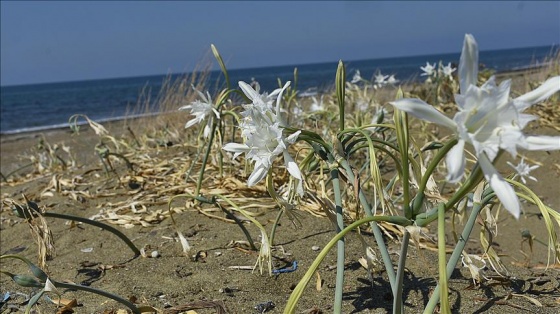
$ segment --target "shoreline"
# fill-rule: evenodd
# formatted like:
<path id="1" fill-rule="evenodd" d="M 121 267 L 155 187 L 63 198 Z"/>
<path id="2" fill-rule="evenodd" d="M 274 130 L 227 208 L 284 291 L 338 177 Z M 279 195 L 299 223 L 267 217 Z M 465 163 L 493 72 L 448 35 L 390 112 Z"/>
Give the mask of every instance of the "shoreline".
<path id="1" fill-rule="evenodd" d="M 41 126 L 19 129 L 11 130 L 0 132 L 0 137 L 7 137 L 13 135 L 33 133 L 47 132 L 53 130 L 62 130 L 71 128 L 70 123 L 62 123 L 53 125 Z M 156 117 L 160 115 L 166 114 L 169 112 L 155 112 L 157 113 L 138 114 L 126 116 L 122 116 L 116 117 L 106 118 L 98 120 L 92 119 L 94 121 L 98 123 L 108 123 L 145 118 Z M 86 121 L 81 121 L 77 123 L 77 126 L 83 126 L 89 123 Z"/>
<path id="2" fill-rule="evenodd" d="M 0 132 L 0 143 L 4 144 L 26 139 L 35 138 L 42 134 L 50 136 L 57 134 L 63 134 L 71 131 L 69 123 L 64 123 L 48 126 L 41 126 Z M 509 79 L 515 79 L 527 81 L 533 81 L 543 74 L 546 75 L 546 68 L 550 66 L 550 61 L 501 72 L 493 73 L 498 80 Z M 92 119 L 94 121 L 101 124 L 106 127 L 113 129 L 117 126 L 143 119 L 155 119 L 178 112 L 176 111 L 165 111 L 161 112 L 144 113 L 113 117 L 98 120 Z M 405 89 L 412 88 L 419 81 L 403 81 L 401 86 Z M 88 122 L 81 119 L 77 124 L 85 130 L 89 129 Z M 3 153 L 6 153 L 4 147 L 2 147 Z M 301 99 L 305 99 L 309 97 L 301 97 Z M 185 113 L 185 119 L 189 115 Z"/>
<path id="3" fill-rule="evenodd" d="M 29 134 L 48 132 L 52 131 L 69 129 L 70 127 L 69 123 L 61 123 L 59 124 L 50 125 L 27 127 L 3 131 L 0 131 L 0 141 L 4 142 L 7 139 L 12 139 L 19 134 L 23 138 L 29 137 Z M 532 64 L 525 66 L 513 68 L 505 71 L 498 71 L 493 74 L 498 78 L 501 78 L 511 76 L 516 76 L 522 74 L 533 74 L 538 72 L 549 66 L 553 62 L 550 61 L 537 64 Z M 167 114 L 172 112 L 156 112 L 152 113 L 145 113 L 104 118 L 94 121 L 98 123 L 111 123 L 116 121 L 133 120 L 140 118 L 152 117 L 156 117 L 163 114 Z M 415 75 L 404 81 L 404 86 L 411 86 L 415 84 L 423 82 L 418 75 Z M 78 122 L 78 126 L 82 126 L 87 124 L 86 120 Z M 307 91 L 300 91 L 300 93 L 304 93 Z M 307 96 L 302 96 L 303 98 Z"/>

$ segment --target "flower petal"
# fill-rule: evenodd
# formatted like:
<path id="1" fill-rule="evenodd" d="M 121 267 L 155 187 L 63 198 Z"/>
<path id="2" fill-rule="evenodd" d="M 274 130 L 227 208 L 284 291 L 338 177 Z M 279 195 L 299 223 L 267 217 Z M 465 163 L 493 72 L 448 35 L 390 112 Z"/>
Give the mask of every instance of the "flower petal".
<path id="1" fill-rule="evenodd" d="M 260 95 L 248 84 L 242 81 L 240 81 L 238 82 L 239 86 L 247 97 L 253 101 L 256 99 L 259 99 Z"/>
<path id="2" fill-rule="evenodd" d="M 285 165 L 289 173 L 295 178 L 299 180 L 302 180 L 302 175 L 299 168 L 297 164 L 291 156 L 287 151 L 284 151 L 283 154 Z"/>
<path id="3" fill-rule="evenodd" d="M 276 102 L 276 116 L 279 117 L 280 117 L 280 103 L 282 96 L 282 94 L 287 87 L 291 84 L 291 81 L 287 81 L 283 87 L 281 89 L 278 94 Z"/>
<path id="4" fill-rule="evenodd" d="M 267 175 L 268 171 L 268 167 L 267 167 L 262 164 L 257 164 L 255 168 L 249 177 L 247 182 L 249 187 L 253 186 L 259 182 Z"/>
<path id="5" fill-rule="evenodd" d="M 244 144 L 232 143 L 228 143 L 222 147 L 222 149 L 234 153 L 233 159 L 234 159 L 242 153 L 246 153 L 250 152 L 251 148 Z"/>
<path id="6" fill-rule="evenodd" d="M 497 171 L 492 164 L 484 154 L 479 157 L 478 161 L 483 171 L 485 177 L 488 182 L 503 205 L 505 209 L 511 213 L 516 219 L 519 219 L 520 213 L 520 207 L 519 200 L 514 190 L 509 183 L 507 183 L 501 175 Z"/>
<path id="7" fill-rule="evenodd" d="M 290 144 L 294 144 L 298 137 L 301 132 L 301 130 L 299 130 L 290 135 L 286 138 L 286 142 L 288 142 Z"/>
<path id="8" fill-rule="evenodd" d="M 216 109 L 212 108 L 212 110 L 218 119 L 220 119 L 220 115 L 218 111 Z"/>
<path id="9" fill-rule="evenodd" d="M 519 145 L 528 150 L 560 150 L 560 137 L 556 136 L 527 136 L 522 144 Z"/>
<path id="10" fill-rule="evenodd" d="M 198 90 L 193 86 L 192 87 L 203 101 L 205 102 L 203 103 L 207 103 L 211 102 L 208 100 L 210 99 L 209 92 L 208 94 L 208 98 L 201 92 Z"/>
<path id="11" fill-rule="evenodd" d="M 516 98 L 514 104 L 518 110 L 518 111 L 522 111 L 533 104 L 540 102 L 546 99 L 555 93 L 560 90 L 560 76 L 556 76 L 549 79 L 536 89 L 530 92 Z"/>
<path id="12" fill-rule="evenodd" d="M 291 175 L 298 180 L 296 191 L 301 196 L 303 196 L 304 192 L 303 187 L 303 178 L 300 170 L 297 164 L 293 159 L 290 154 L 286 151 L 284 151 L 284 155 L 283 153 L 286 168 Z"/>
<path id="13" fill-rule="evenodd" d="M 196 118 L 194 118 L 190 120 L 186 123 L 185 128 L 188 128 L 198 123 L 199 121 L 200 123 L 200 119 Z"/>
<path id="14" fill-rule="evenodd" d="M 448 182 L 455 183 L 459 181 L 462 177 L 464 173 L 465 163 L 464 149 L 465 141 L 460 139 L 457 144 L 449 151 L 446 157 L 446 162 L 448 173 L 446 179 Z"/>
<path id="15" fill-rule="evenodd" d="M 435 109 L 430 105 L 419 99 L 407 99 L 400 99 L 389 103 L 394 106 L 398 109 L 406 112 L 418 118 L 441 125 L 449 128 L 455 131 L 456 127 L 456 123 L 451 119 L 447 117 L 440 112 Z"/>
<path id="16" fill-rule="evenodd" d="M 203 134 L 204 138 L 208 138 L 211 132 L 211 128 L 207 123 L 204 128 Z M 210 119 L 209 122 L 211 121 Z"/>
<path id="17" fill-rule="evenodd" d="M 246 152 L 250 150 L 250 149 L 247 145 L 243 144 L 235 143 L 228 143 L 224 145 L 222 149 L 232 152 Z"/>
<path id="18" fill-rule="evenodd" d="M 460 58 L 459 69 L 460 91 L 463 95 L 468 89 L 470 85 L 477 86 L 478 76 L 478 59 L 478 48 L 477 43 L 474 38 L 471 34 L 466 34 L 465 36 L 463 48 Z"/>

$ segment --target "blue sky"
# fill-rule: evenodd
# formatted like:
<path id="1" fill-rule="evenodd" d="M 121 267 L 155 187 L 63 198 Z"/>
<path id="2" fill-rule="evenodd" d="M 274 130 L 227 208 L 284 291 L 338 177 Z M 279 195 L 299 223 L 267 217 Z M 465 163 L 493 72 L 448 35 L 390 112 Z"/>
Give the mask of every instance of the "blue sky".
<path id="1" fill-rule="evenodd" d="M 464 33 L 473 33 L 481 50 L 560 44 L 560 2 L 516 1 L 454 2 L 351 2 L 347 1 L 277 2 L 262 1 L 196 2 L 115 2 L 53 1 L 39 2 L 1 1 L 1 85 L 8 85 L 148 75 L 192 70 L 208 52 L 211 42 L 218 47 L 229 68 L 245 68 L 275 65 L 290 65 L 341 60 L 353 60 L 461 51 Z"/>

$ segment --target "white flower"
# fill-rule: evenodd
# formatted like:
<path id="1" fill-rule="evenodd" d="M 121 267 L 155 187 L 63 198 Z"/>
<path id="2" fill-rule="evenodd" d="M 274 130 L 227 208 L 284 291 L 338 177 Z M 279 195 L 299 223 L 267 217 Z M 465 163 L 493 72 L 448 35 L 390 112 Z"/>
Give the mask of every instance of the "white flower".
<path id="1" fill-rule="evenodd" d="M 474 284 L 480 283 L 481 281 L 481 276 L 486 279 L 482 274 L 481 270 L 482 270 L 486 267 L 486 263 L 484 259 L 478 255 L 468 254 L 463 253 L 462 256 L 462 262 L 463 266 L 468 268 L 471 274 Z M 474 261 L 478 262 L 478 266 L 476 265 Z"/>
<path id="2" fill-rule="evenodd" d="M 361 112 L 366 111 L 369 107 L 369 101 L 366 100 L 362 98 L 359 98 L 356 102 L 356 108 L 358 108 Z"/>
<path id="3" fill-rule="evenodd" d="M 279 114 L 280 110 L 279 105 L 283 90 L 289 85 L 289 82 L 281 89 L 274 91 L 270 96 L 265 94 L 260 95 L 247 84 L 243 82 L 238 82 L 244 93 L 254 102 L 245 106 L 245 110 L 242 114 L 244 117 L 240 125 L 245 144 L 231 143 L 226 144 L 222 149 L 234 153 L 234 159 L 242 153 L 246 153 L 246 158 L 255 162 L 254 169 L 248 180 L 248 186 L 253 186 L 265 178 L 276 157 L 282 154 L 286 168 L 291 175 L 298 180 L 297 192 L 303 196 L 303 178 L 298 166 L 288 152 L 288 146 L 296 141 L 301 131 L 296 132 L 287 137 L 283 136 L 283 129 L 279 120 Z M 272 95 L 277 96 L 276 113 L 273 112 L 271 97 Z"/>
<path id="4" fill-rule="evenodd" d="M 272 256 L 271 252 L 271 248 L 269 240 L 265 232 L 264 228 L 260 230 L 261 232 L 261 245 L 258 258 L 256 263 L 253 268 L 253 272 L 255 270 L 258 265 L 259 267 L 260 273 L 262 274 L 263 267 L 263 263 L 266 263 L 267 265 L 268 270 L 269 274 L 272 274 L 272 262 L 271 258 Z"/>
<path id="5" fill-rule="evenodd" d="M 211 130 L 211 126 L 213 122 L 213 113 L 219 120 L 220 116 L 219 113 L 214 107 L 210 94 L 209 95 L 208 91 L 206 97 L 202 92 L 198 91 L 193 85 L 193 88 L 198 94 L 203 101 L 197 100 L 193 101 L 190 105 L 186 105 L 179 108 L 179 110 L 184 110 L 191 109 L 190 114 L 196 117 L 192 119 L 186 123 L 185 128 L 188 128 L 204 120 L 206 116 L 210 116 L 206 125 L 204 129 L 204 137 L 208 137 Z"/>
<path id="6" fill-rule="evenodd" d="M 318 101 L 316 97 L 313 96 L 312 98 L 313 102 L 310 107 L 310 111 L 312 112 L 323 111 L 325 110 L 323 102 L 323 94 L 320 99 L 320 101 Z"/>
<path id="7" fill-rule="evenodd" d="M 442 70 L 443 75 L 451 80 L 453 80 L 453 78 L 452 74 L 456 69 L 451 66 L 451 63 L 448 63 L 448 65 L 443 67 Z"/>
<path id="8" fill-rule="evenodd" d="M 393 85 L 399 82 L 400 81 L 396 79 L 394 75 L 390 75 L 387 80 L 387 84 Z"/>
<path id="9" fill-rule="evenodd" d="M 362 78 L 359 70 L 356 70 L 355 74 L 354 74 L 352 79 L 351 82 L 353 84 L 355 84 L 363 80 Z"/>
<path id="10" fill-rule="evenodd" d="M 426 66 L 424 67 L 420 67 L 420 68 L 424 73 L 421 74 L 421 76 L 432 76 L 436 74 L 435 69 L 435 62 L 432 66 L 429 62 L 426 62 Z"/>
<path id="11" fill-rule="evenodd" d="M 375 75 L 374 80 L 374 88 L 380 88 L 386 85 L 387 84 L 386 80 L 389 76 L 388 75 L 384 75 L 380 73 L 379 73 Z"/>
<path id="12" fill-rule="evenodd" d="M 252 102 L 252 104 L 246 105 L 243 114 L 245 118 L 261 120 L 259 119 L 264 119 L 266 123 L 271 124 L 278 120 L 280 110 L 279 105 L 282 93 L 287 86 L 291 83 L 289 82 L 281 89 L 276 89 L 270 94 L 265 93 L 261 94 L 250 86 L 250 85 L 240 80 L 239 85 L 244 93 Z M 272 106 L 276 99 L 276 109 Z"/>
<path id="13" fill-rule="evenodd" d="M 522 158 L 518 165 L 515 165 L 510 162 L 506 163 L 515 169 L 517 173 L 515 176 L 519 175 L 519 176 L 524 184 L 526 184 L 526 178 L 530 179 L 534 181 L 538 180 L 534 177 L 529 175 L 532 170 L 538 169 L 539 165 L 530 166 L 524 162 L 524 158 Z"/>
<path id="14" fill-rule="evenodd" d="M 251 77 L 251 81 L 250 86 L 258 93 L 260 90 L 260 84 L 256 81 L 254 77 Z"/>
<path id="15" fill-rule="evenodd" d="M 493 77 L 480 87 L 476 86 L 478 75 L 478 50 L 476 41 L 472 35 L 466 34 L 459 66 L 460 90 L 461 94 L 454 96 L 459 110 L 452 120 L 421 100 L 417 99 L 403 99 L 390 103 L 399 109 L 409 113 L 418 118 L 442 125 L 456 132 L 458 143 L 451 149 L 446 157 L 446 163 L 448 170 L 447 180 L 451 182 L 458 182 L 464 174 L 465 162 L 464 146 L 466 142 L 473 145 L 480 165 L 486 179 L 506 209 L 518 219 L 520 212 L 520 207 L 518 199 L 513 189 L 496 170 L 492 164 L 500 149 L 507 151 L 515 157 L 517 153 L 517 147 L 533 150 L 551 150 L 560 149 L 560 137 L 542 136 L 526 136 L 522 131 L 526 124 L 537 118 L 531 115 L 523 114 L 522 111 L 537 102 L 545 99 L 560 89 L 560 76 L 549 79 L 542 86 L 531 92 L 512 100 L 509 96 L 511 81 L 507 80 L 497 86 Z"/>
<path id="16" fill-rule="evenodd" d="M 303 110 L 300 108 L 299 104 L 296 103 L 296 105 L 292 107 L 291 112 L 294 116 L 299 117 L 303 114 Z"/>

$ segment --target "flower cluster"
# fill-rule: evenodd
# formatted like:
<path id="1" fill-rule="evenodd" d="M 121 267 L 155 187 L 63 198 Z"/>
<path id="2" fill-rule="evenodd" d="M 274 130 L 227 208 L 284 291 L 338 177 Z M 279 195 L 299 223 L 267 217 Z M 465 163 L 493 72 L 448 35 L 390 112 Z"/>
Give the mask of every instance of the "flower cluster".
<path id="1" fill-rule="evenodd" d="M 395 75 L 384 75 L 380 72 L 379 72 L 374 76 L 373 81 L 373 87 L 376 89 L 381 88 L 387 85 L 393 85 L 398 84 L 399 80 L 395 78 Z M 356 71 L 350 83 L 354 84 L 358 84 L 360 82 L 368 82 L 368 81 L 362 78 L 359 70 L 356 70 Z"/>
<path id="2" fill-rule="evenodd" d="M 443 78 L 450 79 L 448 80 L 453 81 L 453 73 L 457 70 L 449 63 L 445 66 L 440 62 L 437 68 L 435 63 L 431 64 L 427 61 L 426 66 L 419 68 L 424 72 L 419 75 L 423 76 L 427 76 L 427 81 L 428 83 L 432 81 L 432 79 Z"/>
<path id="3" fill-rule="evenodd" d="M 396 79 L 394 75 L 384 75 L 380 73 L 379 73 L 375 75 L 374 80 L 374 88 L 376 89 L 381 88 L 387 85 L 393 85 L 399 82 L 400 81 Z"/>
<path id="4" fill-rule="evenodd" d="M 286 137 L 283 135 L 284 125 L 280 116 L 280 103 L 283 91 L 289 86 L 290 82 L 286 83 L 283 88 L 277 89 L 270 94 L 260 94 L 245 82 L 240 81 L 239 85 L 244 94 L 253 102 L 244 106 L 243 117 L 240 126 L 244 143 L 229 143 L 224 145 L 223 149 L 234 153 L 234 159 L 242 153 L 246 153 L 246 158 L 255 162 L 254 169 L 248 179 L 248 185 L 253 186 L 265 178 L 272 165 L 275 158 L 281 154 L 283 155 L 285 165 L 288 171 L 294 178 L 298 180 L 297 192 L 301 195 L 303 195 L 302 175 L 297 164 L 288 152 L 288 146 L 296 141 L 301 131 L 296 132 Z M 272 106 L 276 100 L 276 107 Z"/>
<path id="5" fill-rule="evenodd" d="M 480 166 L 486 179 L 506 209 L 517 218 L 520 214 L 520 208 L 519 201 L 513 189 L 498 172 L 491 163 L 496 159 L 500 150 L 505 150 L 515 157 L 518 147 L 530 150 L 555 150 L 560 149 L 560 137 L 544 136 L 527 136 L 521 131 L 525 126 L 537 117 L 522 113 L 526 108 L 549 97 L 560 89 L 560 76 L 551 78 L 535 90 L 514 99 L 509 98 L 511 80 L 503 81 L 498 87 L 493 76 L 480 87 L 477 86 L 478 70 L 478 47 L 473 35 L 467 34 L 465 38 L 459 66 L 460 94 L 456 95 L 455 100 L 458 106 L 458 110 L 453 119 L 447 117 L 430 105 L 419 99 L 403 99 L 392 102 L 393 106 L 414 116 L 446 127 L 454 131 L 458 139 L 458 143 L 452 148 L 446 157 L 446 163 L 448 170 L 447 180 L 451 182 L 457 182 L 463 177 L 465 166 L 465 155 L 464 151 L 465 143 L 470 143 L 474 148 Z M 428 64 L 423 70 L 427 73 L 434 69 Z"/>

